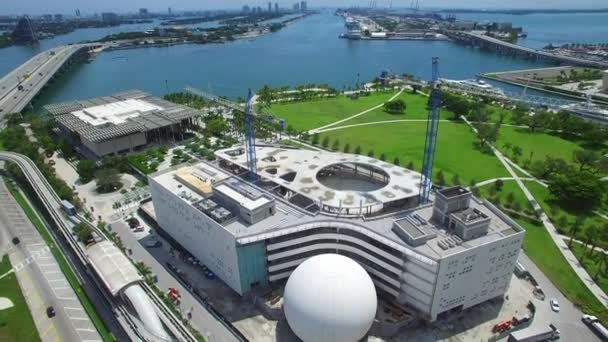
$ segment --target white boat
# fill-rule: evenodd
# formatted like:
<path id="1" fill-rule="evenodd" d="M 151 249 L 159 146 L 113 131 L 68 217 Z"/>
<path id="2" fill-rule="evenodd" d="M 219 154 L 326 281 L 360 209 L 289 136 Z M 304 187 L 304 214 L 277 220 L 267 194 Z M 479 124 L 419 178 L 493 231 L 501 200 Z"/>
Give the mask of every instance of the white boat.
<path id="1" fill-rule="evenodd" d="M 583 118 L 596 121 L 599 121 L 603 123 L 608 123 L 608 110 L 595 104 L 591 102 L 591 98 L 589 96 L 586 101 L 588 102 L 572 104 L 561 106 L 561 109 L 571 112 Z"/>
<path id="2" fill-rule="evenodd" d="M 500 89 L 482 80 L 474 79 L 460 80 L 440 79 L 445 84 L 466 90 L 480 91 L 494 94 L 495 95 L 499 95 L 504 96 L 504 92 Z"/>

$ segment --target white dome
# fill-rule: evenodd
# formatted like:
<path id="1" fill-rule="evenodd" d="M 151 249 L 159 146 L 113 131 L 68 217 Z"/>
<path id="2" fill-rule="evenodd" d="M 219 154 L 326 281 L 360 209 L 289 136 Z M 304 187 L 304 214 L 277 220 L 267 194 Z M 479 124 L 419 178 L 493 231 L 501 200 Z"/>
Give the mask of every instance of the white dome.
<path id="1" fill-rule="evenodd" d="M 336 254 L 324 254 L 309 258 L 297 267 L 288 279 L 284 292 L 284 311 L 289 325 L 294 333 L 305 342 L 355 342 L 363 338 L 370 328 L 375 317 L 377 305 L 377 299 L 374 284 L 364 269 L 356 262 L 349 258 Z"/>

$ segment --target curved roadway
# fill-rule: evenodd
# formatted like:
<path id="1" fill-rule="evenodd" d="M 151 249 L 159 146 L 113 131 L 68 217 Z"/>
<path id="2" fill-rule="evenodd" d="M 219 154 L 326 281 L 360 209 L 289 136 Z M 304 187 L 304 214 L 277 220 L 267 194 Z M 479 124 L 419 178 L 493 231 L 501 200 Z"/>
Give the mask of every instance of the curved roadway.
<path id="1" fill-rule="evenodd" d="M 61 213 L 61 200 L 33 161 L 26 156 L 10 152 L 0 152 L 0 160 L 14 163 L 19 167 L 54 220 L 61 229 L 64 236 L 79 262 L 72 260 L 73 265 L 87 265 L 89 258 L 66 226 Z M 131 339 L 121 328 L 126 326 L 141 339 L 145 339 L 135 323 L 131 320 L 130 315 L 121 303 L 110 296 L 102 294 L 94 285 L 95 281 L 88 276 L 86 268 L 77 274 L 82 278 L 89 278 L 80 282 L 103 320 L 118 340 L 127 340 Z M 193 336 L 166 306 L 153 292 L 146 284 L 142 283 L 141 287 L 147 295 L 147 299 L 152 301 L 156 310 L 162 314 L 164 322 L 169 325 L 173 333 L 179 336 L 178 341 L 196 341 Z M 135 295 L 128 296 L 130 300 L 141 298 L 141 290 Z M 97 235 L 105 239 L 104 235 L 96 227 L 92 226 Z M 147 326 L 143 335 L 150 336 L 150 331 L 147 322 L 143 322 Z M 157 329 L 151 329 L 154 336 L 163 336 L 164 334 L 159 334 Z"/>

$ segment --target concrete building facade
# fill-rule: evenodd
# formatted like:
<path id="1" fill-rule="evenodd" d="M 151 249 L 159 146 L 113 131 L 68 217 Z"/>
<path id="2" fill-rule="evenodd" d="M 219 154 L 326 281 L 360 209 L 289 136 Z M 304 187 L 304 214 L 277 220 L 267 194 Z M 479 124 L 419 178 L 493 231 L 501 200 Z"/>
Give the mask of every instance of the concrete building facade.
<path id="1" fill-rule="evenodd" d="M 414 313 L 422 319 L 433 321 L 442 316 L 460 312 L 490 299 L 502 296 L 508 289 L 523 240 L 523 229 L 490 203 L 477 199 L 466 189 L 457 187 L 436 191 L 433 204 L 421 206 L 410 200 L 397 201 L 400 206 L 386 205 L 374 212 L 339 210 L 323 204 L 328 198 L 317 198 L 312 205 L 306 188 L 327 186 L 327 179 L 292 178 L 283 179 L 270 167 L 258 164 L 260 180 L 252 184 L 239 177 L 246 170 L 232 149 L 216 152 L 222 166 L 203 163 L 185 168 L 168 170 L 149 177 L 156 220 L 159 226 L 214 272 L 237 293 L 243 295 L 258 288 L 283 286 L 296 267 L 312 256 L 329 253 L 341 254 L 358 262 L 368 273 L 381 297 Z M 270 155 L 275 157 L 275 167 L 283 161 L 297 174 L 316 165 L 316 170 L 324 170 L 326 160 L 341 161 L 362 158 L 338 153 L 302 151 L 279 147 L 257 147 L 260 160 Z M 370 201 L 390 202 L 393 196 L 371 198 L 373 193 L 358 191 L 362 181 L 375 182 L 366 172 L 354 176 L 334 190 L 333 198 L 352 198 L 354 204 L 360 195 Z M 376 166 L 397 177 L 407 171 L 376 160 Z M 416 183 L 408 187 L 402 193 L 417 199 Z M 302 182 L 307 185 L 300 191 L 288 182 Z M 175 175 L 185 173 L 195 175 L 189 179 Z M 201 182 L 193 185 L 194 177 Z M 384 184 L 387 192 L 391 186 Z M 213 213 L 224 210 L 224 214 Z"/>

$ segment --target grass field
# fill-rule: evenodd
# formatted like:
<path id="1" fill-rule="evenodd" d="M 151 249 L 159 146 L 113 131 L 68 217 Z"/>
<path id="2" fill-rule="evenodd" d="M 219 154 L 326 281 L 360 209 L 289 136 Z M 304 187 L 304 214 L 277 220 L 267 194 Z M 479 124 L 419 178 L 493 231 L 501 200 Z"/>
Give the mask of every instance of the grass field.
<path id="1" fill-rule="evenodd" d="M 407 107 L 403 114 L 392 114 L 385 112 L 383 108 L 380 108 L 346 122 L 340 125 L 348 125 L 361 123 L 394 120 L 426 120 L 428 117 L 428 111 L 427 107 L 428 97 L 417 94 L 413 94 L 410 92 L 405 91 L 397 98 L 404 101 Z M 451 119 L 454 114 L 446 110 L 441 110 L 441 119 Z"/>
<path id="2" fill-rule="evenodd" d="M 360 97 L 356 101 L 344 96 L 340 96 L 335 98 L 304 102 L 277 104 L 272 105 L 270 112 L 274 114 L 277 118 L 282 118 L 286 120 L 286 124 L 292 126 L 297 130 L 306 130 L 320 127 L 359 113 L 375 106 L 382 104 L 392 97 L 397 92 L 384 92 Z"/>
<path id="3" fill-rule="evenodd" d="M 587 272 L 592 276 L 598 275 L 596 282 L 602 289 L 603 291 L 608 293 L 608 275 L 603 272 L 597 272 L 600 265 L 604 270 L 604 266 L 601 266 L 601 263 L 600 259 L 605 258 L 604 254 L 596 249 L 591 255 L 591 247 L 586 247 L 582 244 L 576 243 L 573 242 L 571 249 L 574 254 L 581 263 Z"/>
<path id="4" fill-rule="evenodd" d="M 29 342 L 40 341 L 38 333 L 26 302 L 23 296 L 15 274 L 11 274 L 0 280 L 0 297 L 4 297 L 10 299 L 14 306 L 8 309 L 0 311 L 0 341 L 16 341 Z M 8 256 L 4 256 L 0 263 L 0 275 L 4 274 L 12 268 Z"/>
<path id="5" fill-rule="evenodd" d="M 507 143 L 520 147 L 523 153 L 518 164 L 522 165 L 522 161 L 530 158 L 532 152 L 532 161 L 538 160 L 543 161 L 548 156 L 561 158 L 569 162 L 573 162 L 573 155 L 574 151 L 583 149 L 581 141 L 571 140 L 567 140 L 557 135 L 539 132 L 532 133 L 528 129 L 503 126 L 500 130 L 498 139 L 496 145 L 502 152 L 507 154 L 512 159 L 512 155 L 511 151 L 507 151 L 504 146 Z"/>
<path id="6" fill-rule="evenodd" d="M 518 203 L 517 204 L 522 210 L 527 209 L 531 210 L 532 208 L 531 204 L 527 200 L 524 194 L 517 184 L 514 180 L 503 181 L 503 188 L 499 191 L 494 191 L 493 188 L 495 188 L 495 183 L 493 183 L 479 187 L 481 197 L 489 199 L 498 199 L 502 207 L 503 206 L 507 206 L 507 198 L 509 193 L 513 193 L 513 204 Z M 513 205 L 508 206 L 513 207 Z"/>
<path id="7" fill-rule="evenodd" d="M 340 150 L 348 142 L 353 152 L 358 144 L 362 147 L 362 154 L 367 155 L 369 150 L 373 150 L 377 159 L 382 153 L 386 153 L 386 161 L 392 162 L 395 157 L 399 157 L 401 165 L 407 165 L 410 161 L 414 163 L 414 169 L 420 171 L 425 140 L 426 122 L 404 122 L 398 123 L 362 126 L 333 131 L 321 134 L 321 142 L 326 135 L 330 138 L 330 147 L 336 138 L 340 141 Z M 458 175 L 462 184 L 468 185 L 473 178 L 478 182 L 497 177 L 506 177 L 508 173 L 497 159 L 492 155 L 482 153 L 473 147 L 476 139 L 468 127 L 464 124 L 447 122 L 441 122 L 439 126 L 439 132 L 434 171 L 442 170 L 448 183 L 454 174 Z"/>
<path id="8" fill-rule="evenodd" d="M 526 182 L 527 187 L 553 223 L 561 233 L 568 235 L 572 225 L 576 221 L 577 213 L 570 212 L 556 204 L 549 190 L 534 182 Z M 585 215 L 586 219 L 584 227 L 595 225 L 600 228 L 607 224 L 608 222 L 602 218 L 590 212 L 589 214 Z M 577 233 L 577 238 L 584 240 L 584 228 Z M 561 220 L 560 217 L 565 217 L 567 224 L 561 224 Z M 605 243 L 602 247 L 608 247 Z"/>
<path id="9" fill-rule="evenodd" d="M 588 313 L 592 313 L 602 317 L 605 323 L 608 318 L 608 312 L 604 306 L 598 301 L 582 282 L 566 261 L 544 227 L 520 219 L 516 221 L 526 230 L 526 235 L 524 241 L 524 250 L 530 258 L 543 272 L 551 281 L 567 298 L 580 307 L 583 312 Z"/>
<path id="10" fill-rule="evenodd" d="M 51 249 L 52 254 L 53 254 L 66 278 L 74 290 L 85 310 L 103 339 L 105 341 L 114 341 L 114 339 L 98 315 L 95 309 L 89 300 L 86 294 L 80 285 L 78 280 L 61 252 L 54 243 L 46 228 L 32 208 L 21 194 L 11 183 L 7 182 L 7 186 L 11 193 L 15 199 L 23 209 L 25 213 Z"/>

